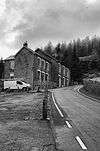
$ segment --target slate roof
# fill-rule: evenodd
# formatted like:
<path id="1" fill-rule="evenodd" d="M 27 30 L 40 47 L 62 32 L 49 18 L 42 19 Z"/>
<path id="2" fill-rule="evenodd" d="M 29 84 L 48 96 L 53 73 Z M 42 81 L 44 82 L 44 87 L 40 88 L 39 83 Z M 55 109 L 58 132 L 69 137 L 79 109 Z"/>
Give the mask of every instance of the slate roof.
<path id="1" fill-rule="evenodd" d="M 12 55 L 6 58 L 5 60 L 11 60 L 15 59 L 16 55 L 24 48 L 31 52 L 33 54 L 38 54 L 36 55 L 40 56 L 42 55 L 38 52 L 40 52 L 46 56 L 50 58 L 50 61 L 52 59 L 56 61 L 57 62 L 62 63 L 60 62 L 55 58 L 52 56 L 51 56 L 43 51 L 39 48 L 38 48 L 34 51 L 27 46 L 28 47 L 24 46 L 14 55 Z"/>
<path id="2" fill-rule="evenodd" d="M 4 60 L 14 60 L 15 59 L 15 55 L 12 55 L 8 57 Z"/>

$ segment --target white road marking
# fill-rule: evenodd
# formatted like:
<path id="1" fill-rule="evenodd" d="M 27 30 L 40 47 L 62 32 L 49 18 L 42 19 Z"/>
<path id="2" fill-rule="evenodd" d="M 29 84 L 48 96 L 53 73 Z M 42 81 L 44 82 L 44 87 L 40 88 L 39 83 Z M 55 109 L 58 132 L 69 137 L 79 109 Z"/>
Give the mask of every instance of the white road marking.
<path id="1" fill-rule="evenodd" d="M 66 121 L 67 126 L 70 128 L 72 128 L 72 127 L 68 121 Z"/>
<path id="2" fill-rule="evenodd" d="M 87 148 L 80 138 L 81 137 L 77 136 L 75 137 L 78 142 L 83 150 L 87 150 Z"/>
<path id="3" fill-rule="evenodd" d="M 55 105 L 61 116 L 62 117 L 64 117 L 62 113 L 56 103 L 52 92 L 52 95 L 53 101 Z"/>

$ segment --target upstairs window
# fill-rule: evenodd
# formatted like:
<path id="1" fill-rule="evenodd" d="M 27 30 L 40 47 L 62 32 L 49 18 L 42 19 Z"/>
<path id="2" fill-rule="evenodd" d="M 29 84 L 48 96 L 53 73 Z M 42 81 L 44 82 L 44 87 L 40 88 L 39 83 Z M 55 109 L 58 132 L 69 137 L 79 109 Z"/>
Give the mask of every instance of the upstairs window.
<path id="1" fill-rule="evenodd" d="M 49 81 L 49 75 L 47 74 L 45 74 L 45 81 Z"/>
<path id="2" fill-rule="evenodd" d="M 42 72 L 38 71 L 38 80 L 41 81 L 41 73 Z"/>
<path id="3" fill-rule="evenodd" d="M 41 65 L 42 69 L 45 69 L 45 62 L 42 58 Z"/>
<path id="4" fill-rule="evenodd" d="M 63 66 L 63 75 L 65 75 L 65 66 Z"/>
<path id="5" fill-rule="evenodd" d="M 41 81 L 44 82 L 45 80 L 45 75 L 43 71 L 41 74 Z"/>
<path id="6" fill-rule="evenodd" d="M 39 56 L 37 60 L 38 62 L 38 67 L 41 67 L 41 58 Z"/>
<path id="7" fill-rule="evenodd" d="M 59 69 L 59 73 L 61 73 L 61 65 L 62 64 L 58 63 Z"/>
<path id="8" fill-rule="evenodd" d="M 67 67 L 66 70 L 65 74 L 68 78 L 70 74 L 70 72 L 68 68 Z"/>
<path id="9" fill-rule="evenodd" d="M 10 62 L 10 69 L 14 69 L 15 63 L 13 60 L 11 61 Z"/>
<path id="10" fill-rule="evenodd" d="M 49 64 L 50 63 L 46 62 L 46 71 L 49 71 Z"/>

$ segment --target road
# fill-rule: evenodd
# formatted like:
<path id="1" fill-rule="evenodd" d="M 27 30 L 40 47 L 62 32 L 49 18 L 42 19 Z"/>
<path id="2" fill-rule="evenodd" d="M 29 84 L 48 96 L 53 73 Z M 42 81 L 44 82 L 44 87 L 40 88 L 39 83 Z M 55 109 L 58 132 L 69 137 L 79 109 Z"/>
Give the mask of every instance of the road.
<path id="1" fill-rule="evenodd" d="M 60 143 L 62 138 L 62 143 L 61 143 L 59 148 L 67 151 L 78 151 L 82 150 L 95 151 L 100 151 L 100 103 L 97 102 L 85 97 L 81 95 L 77 92 L 75 90 L 73 87 L 69 87 L 69 88 L 56 89 L 53 91 L 54 97 L 54 98 L 57 102 L 58 106 L 58 110 L 60 109 L 59 113 L 61 117 L 62 118 L 63 118 L 65 122 L 63 127 L 60 126 L 56 127 L 56 133 L 58 136 L 58 143 Z M 67 145 L 67 149 L 66 147 Z"/>

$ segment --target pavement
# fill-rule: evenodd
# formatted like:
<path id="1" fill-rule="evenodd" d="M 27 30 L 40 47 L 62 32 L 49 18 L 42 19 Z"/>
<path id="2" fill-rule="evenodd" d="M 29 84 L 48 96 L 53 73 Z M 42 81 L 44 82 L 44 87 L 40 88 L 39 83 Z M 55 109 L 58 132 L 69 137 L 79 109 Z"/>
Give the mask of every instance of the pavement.
<path id="1" fill-rule="evenodd" d="M 39 93 L 41 94 L 34 93 L 36 94 L 27 94 L 23 93 L 25 94 L 1 96 L 0 97 L 0 151 L 55 151 L 55 143 L 53 135 L 51 126 L 50 125 L 50 121 L 48 120 L 42 120 L 42 112 L 43 98 L 43 94 Z"/>
<path id="2" fill-rule="evenodd" d="M 67 87 L 69 88 L 65 88 L 57 89 L 53 90 L 53 95 L 51 96 L 52 114 L 54 128 L 56 144 L 56 148 L 59 150 L 64 151 L 81 151 L 85 150 L 90 151 L 99 151 L 100 149 L 100 103 L 96 101 L 86 97 L 80 94 L 74 89 L 76 87 Z"/>

